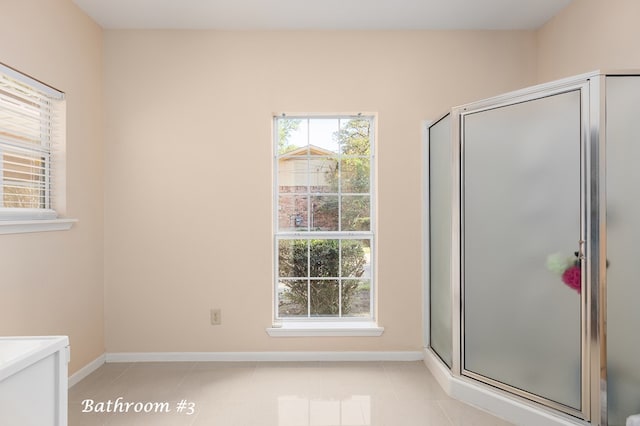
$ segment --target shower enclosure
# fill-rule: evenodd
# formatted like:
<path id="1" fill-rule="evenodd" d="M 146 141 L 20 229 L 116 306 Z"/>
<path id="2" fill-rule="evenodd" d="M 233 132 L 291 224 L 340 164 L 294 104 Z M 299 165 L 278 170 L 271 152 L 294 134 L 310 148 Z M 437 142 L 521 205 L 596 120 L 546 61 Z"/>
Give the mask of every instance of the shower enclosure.
<path id="1" fill-rule="evenodd" d="M 551 424 L 565 424 L 624 425 L 627 417 L 640 411 L 640 279 L 634 276 L 636 255 L 633 244 L 640 235 L 640 178 L 640 75 L 595 72 L 456 107 L 428 127 L 428 289 L 426 302 L 429 356 L 437 358 L 455 383 L 508 399 L 530 411 L 539 410 Z"/>

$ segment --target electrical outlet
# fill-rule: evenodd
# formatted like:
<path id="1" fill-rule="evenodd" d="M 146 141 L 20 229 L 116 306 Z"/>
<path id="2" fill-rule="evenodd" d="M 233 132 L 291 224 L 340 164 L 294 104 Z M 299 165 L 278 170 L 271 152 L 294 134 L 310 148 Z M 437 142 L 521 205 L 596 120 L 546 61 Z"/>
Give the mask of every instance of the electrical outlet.
<path id="1" fill-rule="evenodd" d="M 220 325 L 221 323 L 221 309 L 217 308 L 215 309 L 211 309 L 210 313 L 210 317 L 211 325 Z"/>

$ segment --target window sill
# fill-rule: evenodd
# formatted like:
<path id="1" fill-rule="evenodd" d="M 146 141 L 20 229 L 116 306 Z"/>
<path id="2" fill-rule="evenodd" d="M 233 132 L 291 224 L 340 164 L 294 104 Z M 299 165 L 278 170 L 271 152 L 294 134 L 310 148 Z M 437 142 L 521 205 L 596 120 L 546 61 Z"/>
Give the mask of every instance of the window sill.
<path id="1" fill-rule="evenodd" d="M 272 337 L 354 337 L 358 336 L 367 337 L 377 337 L 383 334 L 384 328 L 372 322 L 285 322 L 278 324 L 265 330 Z"/>
<path id="2" fill-rule="evenodd" d="M 69 230 L 72 226 L 72 225 L 78 221 L 77 219 L 53 219 L 49 220 L 22 220 L 0 221 L 0 235 L 7 234 L 42 232 L 57 231 Z"/>

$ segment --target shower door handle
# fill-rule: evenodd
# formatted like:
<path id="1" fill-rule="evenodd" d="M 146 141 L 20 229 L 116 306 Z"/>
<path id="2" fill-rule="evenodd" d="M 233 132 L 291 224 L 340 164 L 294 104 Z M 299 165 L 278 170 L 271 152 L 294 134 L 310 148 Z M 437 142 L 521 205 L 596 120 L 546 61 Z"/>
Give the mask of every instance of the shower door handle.
<path id="1" fill-rule="evenodd" d="M 579 251 L 577 252 L 577 256 L 580 261 L 581 259 L 581 261 L 585 259 L 585 252 L 584 250 L 585 240 L 580 239 L 579 242 Z"/>

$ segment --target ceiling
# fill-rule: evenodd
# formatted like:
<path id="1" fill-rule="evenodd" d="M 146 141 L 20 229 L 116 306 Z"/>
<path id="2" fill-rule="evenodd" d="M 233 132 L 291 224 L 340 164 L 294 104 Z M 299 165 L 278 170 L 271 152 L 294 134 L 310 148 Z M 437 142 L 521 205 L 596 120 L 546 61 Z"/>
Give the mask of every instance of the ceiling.
<path id="1" fill-rule="evenodd" d="M 232 30 L 276 30 L 309 29 L 326 30 L 331 29 L 354 30 L 485 29 L 507 30 L 514 29 L 537 29 L 570 3 L 573 0 L 72 0 L 105 29 L 209 29 Z"/>

